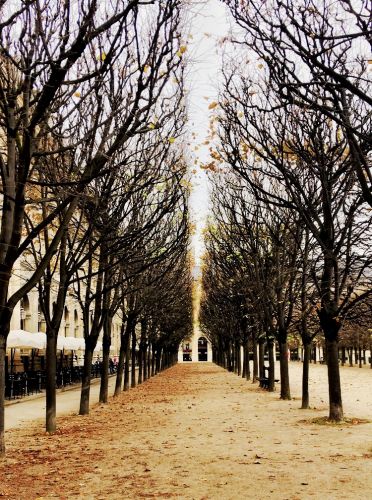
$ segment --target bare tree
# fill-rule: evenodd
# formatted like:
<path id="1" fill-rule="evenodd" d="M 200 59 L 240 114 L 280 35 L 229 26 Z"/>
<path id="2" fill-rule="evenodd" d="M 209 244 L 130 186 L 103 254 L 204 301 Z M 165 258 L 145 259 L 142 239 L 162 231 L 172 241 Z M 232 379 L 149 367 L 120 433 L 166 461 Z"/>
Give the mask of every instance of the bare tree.
<path id="1" fill-rule="evenodd" d="M 315 109 L 326 119 L 331 119 L 341 127 L 348 144 L 348 161 L 356 174 L 365 201 L 372 207 L 371 182 L 371 109 L 372 105 L 370 64 L 371 60 L 371 10 L 368 0 L 343 0 L 336 2 L 329 0 L 310 0 L 295 2 L 290 0 L 267 2 L 265 0 L 241 2 L 234 0 L 225 0 L 243 34 L 237 41 L 251 51 L 247 56 L 253 55 L 252 67 L 254 59 L 258 57 L 257 65 L 266 70 L 272 86 L 281 98 L 283 103 L 294 104 L 302 110 Z"/>
<path id="2" fill-rule="evenodd" d="M 259 97 L 253 92 L 251 83 L 243 77 L 239 83 L 237 78 L 227 75 L 223 102 L 220 102 L 226 117 L 221 118 L 221 154 L 232 167 L 251 187 L 259 199 L 265 200 L 274 206 L 283 206 L 297 212 L 318 245 L 317 262 L 312 277 L 319 298 L 318 309 L 319 320 L 326 339 L 330 398 L 330 418 L 336 420 L 343 418 L 338 362 L 338 334 L 345 316 L 355 303 L 367 297 L 370 292 L 369 280 L 367 270 L 370 265 L 370 254 L 365 237 L 370 231 L 370 219 L 366 214 L 362 196 L 358 190 L 357 178 L 350 165 L 346 139 L 339 131 L 339 126 L 325 120 L 318 110 L 308 110 L 306 115 L 300 112 L 296 106 L 284 105 L 270 83 L 261 85 Z M 273 183 L 282 185 L 282 194 L 272 187 Z M 362 289 L 363 293 L 356 293 L 357 288 Z"/>
<path id="3" fill-rule="evenodd" d="M 1 184 L 3 200 L 2 207 L 0 250 L 0 273 L 3 284 L 0 295 L 0 405 L 3 409 L 5 349 L 11 315 L 16 304 L 39 280 L 62 240 L 66 228 L 77 207 L 87 185 L 96 177 L 117 165 L 116 153 L 138 133 L 152 133 L 154 128 L 167 133 L 166 122 L 171 113 L 168 107 L 174 94 L 180 92 L 178 84 L 171 83 L 182 63 L 182 57 L 177 56 L 181 42 L 182 2 L 117 1 L 102 9 L 95 0 L 87 0 L 83 3 L 20 2 L 19 11 L 13 12 L 11 2 L 5 2 L 1 16 L 1 54 L 2 62 L 0 76 L 1 110 Z M 30 186 L 41 186 L 50 181 L 37 177 L 38 163 L 42 157 L 44 161 L 64 153 L 69 160 L 54 183 L 63 190 L 48 218 L 34 225 L 28 236 L 22 239 L 26 204 Z M 28 281 L 9 297 L 9 281 L 16 261 L 45 227 L 52 223 L 58 216 L 60 223 L 42 260 Z M 4 453 L 4 417 L 1 408 L 0 421 L 0 454 Z M 152 114 L 161 96 L 165 98 L 159 108 L 163 113 L 163 120 L 156 121 Z"/>

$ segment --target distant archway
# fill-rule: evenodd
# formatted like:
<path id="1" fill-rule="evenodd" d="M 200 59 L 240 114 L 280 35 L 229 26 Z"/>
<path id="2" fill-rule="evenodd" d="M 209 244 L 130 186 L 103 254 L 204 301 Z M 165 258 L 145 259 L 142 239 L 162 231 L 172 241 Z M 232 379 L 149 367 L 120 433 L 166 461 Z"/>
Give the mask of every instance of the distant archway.
<path id="1" fill-rule="evenodd" d="M 204 337 L 200 337 L 198 340 L 198 361 L 207 361 L 208 359 L 208 342 L 206 338 Z"/>
<path id="2" fill-rule="evenodd" d="M 183 361 L 192 361 L 192 350 L 190 344 L 190 340 L 188 340 L 183 343 L 183 350 L 182 348 L 183 354 Z"/>

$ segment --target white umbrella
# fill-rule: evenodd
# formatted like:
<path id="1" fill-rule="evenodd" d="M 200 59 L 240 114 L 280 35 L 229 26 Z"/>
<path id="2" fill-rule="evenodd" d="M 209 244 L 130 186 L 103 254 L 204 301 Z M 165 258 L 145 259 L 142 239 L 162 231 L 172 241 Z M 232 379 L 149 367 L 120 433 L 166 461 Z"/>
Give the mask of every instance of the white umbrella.
<path id="1" fill-rule="evenodd" d="M 61 350 L 64 348 L 63 345 L 63 337 L 58 336 L 57 339 L 57 350 Z M 39 338 L 45 337 L 45 343 L 44 348 L 46 348 L 46 342 L 47 340 L 46 333 L 42 332 L 38 332 L 30 335 L 36 335 L 41 337 Z"/>
<path id="2" fill-rule="evenodd" d="M 42 332 L 35 333 L 31 333 L 23 330 L 10 330 L 7 340 L 7 348 L 26 348 L 41 349 L 45 349 L 46 345 L 46 334 Z"/>
<path id="3" fill-rule="evenodd" d="M 63 348 L 67 350 L 85 350 L 85 342 L 83 338 L 67 337 L 61 337 L 61 340 L 63 344 Z"/>
<path id="4" fill-rule="evenodd" d="M 64 342 L 65 338 L 58 335 L 57 340 L 57 350 L 63 350 L 64 348 Z"/>

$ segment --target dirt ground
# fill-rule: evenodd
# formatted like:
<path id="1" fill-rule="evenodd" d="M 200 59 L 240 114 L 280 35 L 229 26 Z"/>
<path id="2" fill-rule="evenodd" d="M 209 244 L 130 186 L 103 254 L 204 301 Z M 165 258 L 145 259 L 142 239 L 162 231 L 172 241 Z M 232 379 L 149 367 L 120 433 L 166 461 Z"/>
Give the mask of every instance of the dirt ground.
<path id="1" fill-rule="evenodd" d="M 211 364 L 179 364 L 105 405 L 96 405 L 87 418 L 75 415 L 59 418 L 59 431 L 54 435 L 46 435 L 40 423 L 7 432 L 8 457 L 0 464 L 0 496 L 7 499 L 30 500 L 57 498 L 89 500 L 157 498 L 201 499 L 292 499 L 372 499 L 372 423 L 341 425 L 334 426 L 309 423 L 314 418 L 327 414 L 326 367 L 317 365 L 311 367 L 312 410 L 299 410 L 301 363 L 290 363 L 293 401 L 280 401 L 277 393 L 269 393 L 246 381 Z M 345 367 L 342 371 L 344 405 L 348 416 L 372 420 L 372 370 Z"/>

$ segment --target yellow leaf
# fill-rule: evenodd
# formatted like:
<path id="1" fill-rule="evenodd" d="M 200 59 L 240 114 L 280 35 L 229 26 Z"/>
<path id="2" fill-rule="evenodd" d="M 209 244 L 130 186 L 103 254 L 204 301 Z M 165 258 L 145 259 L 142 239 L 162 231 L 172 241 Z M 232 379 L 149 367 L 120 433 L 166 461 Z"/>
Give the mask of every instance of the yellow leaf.
<path id="1" fill-rule="evenodd" d="M 98 56 L 97 55 L 97 60 L 99 60 L 104 61 L 106 58 L 106 54 L 107 53 L 103 52 Z"/>
<path id="2" fill-rule="evenodd" d="M 149 65 L 145 65 L 143 69 L 144 73 L 148 73 L 150 69 L 150 66 Z"/>
<path id="3" fill-rule="evenodd" d="M 262 69 L 263 68 L 263 64 L 261 62 L 258 66 L 259 69 Z"/>
<path id="4" fill-rule="evenodd" d="M 81 93 L 80 92 L 76 92 L 75 91 L 74 96 L 79 98 L 81 95 Z"/>
<path id="5" fill-rule="evenodd" d="M 217 107 L 218 105 L 218 103 L 214 101 L 214 103 L 213 101 L 210 105 L 209 103 L 208 109 L 213 109 Z"/>
<path id="6" fill-rule="evenodd" d="M 187 46 L 183 45 L 182 45 L 176 53 L 176 54 L 178 57 L 182 57 L 182 56 L 187 50 Z"/>
<path id="7" fill-rule="evenodd" d="M 148 127 L 148 128 L 152 130 L 155 129 L 155 125 L 152 123 L 150 123 Z"/>
<path id="8" fill-rule="evenodd" d="M 169 137 L 168 140 L 169 143 L 173 144 L 175 142 L 175 138 L 173 137 Z"/>

